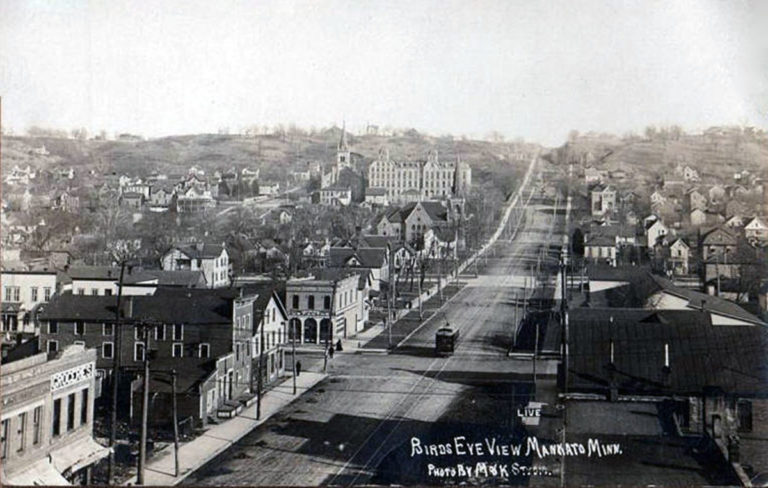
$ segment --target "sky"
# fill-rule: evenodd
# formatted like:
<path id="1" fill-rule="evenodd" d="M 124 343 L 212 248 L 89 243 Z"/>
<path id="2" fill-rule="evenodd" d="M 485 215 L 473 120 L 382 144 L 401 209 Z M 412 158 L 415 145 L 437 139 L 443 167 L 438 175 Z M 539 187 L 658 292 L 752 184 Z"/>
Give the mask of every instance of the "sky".
<path id="1" fill-rule="evenodd" d="M 642 132 L 647 125 L 679 125 L 693 131 L 720 124 L 767 126 L 768 103 L 768 2 L 741 0 L 547 0 L 396 0 L 378 1 L 312 0 L 247 1 L 229 0 L 1 0 L 0 5 L 0 89 L 4 126 L 20 132 L 33 125 L 66 129 L 85 127 L 91 131 L 130 132 L 152 137 L 217 131 L 225 126 L 234 132 L 250 125 L 296 124 L 304 127 L 342 125 L 357 131 L 368 125 L 411 127 L 434 134 L 485 136 L 494 130 L 511 139 L 519 137 L 549 145 L 560 145 L 571 131 Z"/>

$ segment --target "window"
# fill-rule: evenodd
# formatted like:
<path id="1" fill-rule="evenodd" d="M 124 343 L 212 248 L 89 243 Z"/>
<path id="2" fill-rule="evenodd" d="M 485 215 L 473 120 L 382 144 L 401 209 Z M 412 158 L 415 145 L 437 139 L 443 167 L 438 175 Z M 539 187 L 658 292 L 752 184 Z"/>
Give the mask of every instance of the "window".
<path id="1" fill-rule="evenodd" d="M 33 302 L 37 302 L 38 300 L 38 287 L 31 287 L 31 301 Z"/>
<path id="2" fill-rule="evenodd" d="M 315 306 L 315 298 L 313 295 L 309 295 L 311 296 L 308 296 L 308 309 L 313 310 L 314 310 Z"/>
<path id="3" fill-rule="evenodd" d="M 40 439 L 42 418 L 42 408 L 43 407 L 39 406 L 34 409 L 33 414 L 33 445 L 36 445 L 40 443 Z"/>
<path id="4" fill-rule="evenodd" d="M 160 324 L 162 325 L 156 325 L 155 329 L 154 330 L 154 339 L 158 341 L 160 340 L 164 340 L 166 339 L 165 334 L 165 325 Z"/>
<path id="5" fill-rule="evenodd" d="M 0 455 L 0 459 L 4 459 L 7 457 L 8 445 L 9 443 L 10 419 L 6 419 L 2 421 L 2 431 L 0 435 L 0 442 L 2 445 L 0 448 L 1 450 Z"/>
<path id="6" fill-rule="evenodd" d="M 141 327 L 137 326 L 134 326 L 134 336 L 135 340 L 142 340 L 143 338 Z"/>
<path id="7" fill-rule="evenodd" d="M 102 357 L 105 359 L 112 359 L 114 356 L 114 344 L 111 342 L 106 342 L 102 343 Z"/>
<path id="8" fill-rule="evenodd" d="M 134 342 L 134 361 L 144 361 L 145 346 L 144 343 L 140 342 L 136 342 L 135 344 Z"/>
<path id="9" fill-rule="evenodd" d="M 104 336 L 110 336 L 114 335 L 114 324 L 109 323 L 105 323 L 102 328 L 102 332 Z"/>
<path id="10" fill-rule="evenodd" d="M 61 407 L 61 399 L 54 399 L 52 422 L 52 435 L 55 437 L 60 435 Z"/>
<path id="11" fill-rule="evenodd" d="M 80 424 L 83 425 L 87 424 L 88 420 L 89 401 L 88 388 L 86 388 L 81 391 L 81 399 L 80 420 Z"/>
<path id="12" fill-rule="evenodd" d="M 97 288 L 92 288 L 91 291 L 91 295 L 96 296 L 100 295 Z"/>
<path id="13" fill-rule="evenodd" d="M 23 452 L 26 446 L 26 437 L 27 417 L 27 413 L 23 412 L 18 415 L 18 429 L 17 433 L 19 438 L 19 444 L 17 450 L 19 452 Z"/>
<path id="14" fill-rule="evenodd" d="M 48 346 L 48 353 L 53 353 L 58 352 L 58 341 L 54 340 L 49 340 L 47 344 Z"/>
<path id="15" fill-rule="evenodd" d="M 79 288 L 77 289 L 78 295 L 85 295 L 85 289 L 83 288 Z"/>
<path id="16" fill-rule="evenodd" d="M 75 425 L 75 404 L 76 402 L 75 393 L 68 394 L 67 405 L 68 410 L 67 413 L 67 431 L 73 430 Z"/>
<path id="17" fill-rule="evenodd" d="M 174 324 L 173 329 L 173 340 L 175 341 L 179 341 L 183 340 L 183 324 Z"/>
<path id="18" fill-rule="evenodd" d="M 737 407 L 738 423 L 738 432 L 751 432 L 753 427 L 752 402 L 748 400 L 738 400 L 736 407 Z"/>
<path id="19" fill-rule="evenodd" d="M 108 288 L 104 290 L 104 295 L 107 296 L 111 296 L 113 294 L 112 289 Z"/>
<path id="20" fill-rule="evenodd" d="M 329 311 L 331 302 L 330 296 L 325 296 L 324 299 L 324 309 Z"/>
<path id="21" fill-rule="evenodd" d="M 85 324 L 82 322 L 76 322 L 75 324 L 74 331 L 75 335 L 84 335 L 85 331 Z"/>
<path id="22" fill-rule="evenodd" d="M 172 357 L 176 358 L 177 357 L 183 357 L 183 344 L 181 343 L 173 343 L 172 348 Z"/>
<path id="23" fill-rule="evenodd" d="M 51 296 L 51 287 L 44 287 L 44 301 L 47 302 L 50 300 Z"/>
<path id="24" fill-rule="evenodd" d="M 276 319 L 276 308 L 273 308 L 272 311 L 272 321 L 274 322 Z"/>
<path id="25" fill-rule="evenodd" d="M 210 348 L 209 344 L 205 343 L 199 345 L 199 357 L 202 358 L 209 358 L 210 356 Z"/>

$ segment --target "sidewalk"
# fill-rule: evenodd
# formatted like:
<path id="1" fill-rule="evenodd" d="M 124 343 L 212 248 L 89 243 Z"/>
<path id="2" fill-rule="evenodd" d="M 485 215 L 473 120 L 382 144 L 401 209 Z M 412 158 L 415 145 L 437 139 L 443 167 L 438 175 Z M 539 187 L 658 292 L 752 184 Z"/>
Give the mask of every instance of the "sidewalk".
<path id="1" fill-rule="evenodd" d="M 245 409 L 240 415 L 212 427 L 199 437 L 180 446 L 179 453 L 180 473 L 178 477 L 174 476 L 174 453 L 171 445 L 156 457 L 148 461 L 145 478 L 145 485 L 155 485 L 168 486 L 178 484 L 195 471 L 224 451 L 280 410 L 328 376 L 325 374 L 306 371 L 301 373 L 297 380 L 297 396 L 293 395 L 292 379 L 288 379 L 265 394 L 262 403 L 262 420 L 256 420 L 256 403 Z M 126 484 L 136 485 L 135 475 Z"/>

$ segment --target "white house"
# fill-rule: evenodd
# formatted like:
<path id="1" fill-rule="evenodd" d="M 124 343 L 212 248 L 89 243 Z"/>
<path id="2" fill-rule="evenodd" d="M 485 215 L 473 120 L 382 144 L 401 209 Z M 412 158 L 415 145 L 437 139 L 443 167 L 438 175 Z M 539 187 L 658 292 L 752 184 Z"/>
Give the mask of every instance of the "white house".
<path id="1" fill-rule="evenodd" d="M 650 196 L 650 201 L 652 205 L 660 205 L 666 203 L 667 199 L 665 195 L 663 195 L 660 191 L 656 190 Z"/>
<path id="2" fill-rule="evenodd" d="M 370 204 L 375 205 L 385 206 L 389 204 L 388 194 L 386 189 L 382 188 L 366 188 L 365 202 Z"/>
<path id="3" fill-rule="evenodd" d="M 683 169 L 683 177 L 686 182 L 695 182 L 699 180 L 699 176 L 698 171 L 694 169 L 689 166 L 685 166 Z"/>
<path id="4" fill-rule="evenodd" d="M 646 233 L 647 239 L 646 244 L 648 248 L 652 248 L 663 238 L 669 234 L 669 230 L 667 226 L 660 220 L 656 220 L 647 227 L 646 228 Z"/>
<path id="5" fill-rule="evenodd" d="M 57 273 L 53 271 L 29 271 L 3 270 L 1 275 L 2 287 L 2 332 L 17 332 L 34 333 L 36 328 L 33 320 L 33 313 L 37 306 L 50 300 L 57 290 Z"/>
<path id="6" fill-rule="evenodd" d="M 162 270 L 202 270 L 209 288 L 214 288 L 229 286 L 229 260 L 225 244 L 193 243 L 195 244 L 177 246 L 168 251 L 162 258 Z"/>
<path id="7" fill-rule="evenodd" d="M 351 203 L 352 195 L 350 188 L 336 187 L 332 186 L 319 190 L 319 203 L 326 205 L 338 205 L 347 206 Z"/>
<path id="8" fill-rule="evenodd" d="M 676 275 L 687 275 L 689 271 L 690 248 L 686 242 L 681 239 L 677 239 L 669 248 L 669 263 L 671 271 Z"/>
<path id="9" fill-rule="evenodd" d="M 763 241 L 768 240 L 768 226 L 758 217 L 754 217 L 744 226 L 744 230 L 746 238 L 752 241 Z"/>
<path id="10" fill-rule="evenodd" d="M 280 184 L 276 182 L 275 183 L 265 182 L 261 183 L 260 181 L 259 186 L 259 194 L 267 196 L 274 196 L 278 194 L 280 190 Z"/>

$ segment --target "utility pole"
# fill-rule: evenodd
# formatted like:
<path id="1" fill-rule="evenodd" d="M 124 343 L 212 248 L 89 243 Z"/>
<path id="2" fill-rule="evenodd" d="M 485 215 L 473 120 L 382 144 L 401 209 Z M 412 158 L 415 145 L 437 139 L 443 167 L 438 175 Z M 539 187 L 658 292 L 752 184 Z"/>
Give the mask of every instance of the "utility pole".
<path id="1" fill-rule="evenodd" d="M 533 384 L 535 390 L 537 378 L 537 360 L 539 339 L 540 327 L 539 320 L 534 318 L 535 322 L 535 340 L 533 352 Z"/>
<path id="2" fill-rule="evenodd" d="M 174 462 L 175 472 L 174 476 L 179 477 L 179 441 L 178 420 L 177 399 L 176 395 L 177 377 L 175 369 L 171 371 L 172 377 L 172 399 L 173 421 L 174 443 Z"/>
<path id="3" fill-rule="evenodd" d="M 420 274 L 417 280 L 418 281 L 417 286 L 418 293 L 419 317 L 421 321 L 423 318 L 422 294 L 421 283 L 425 273 L 425 266 L 423 262 L 419 265 L 420 270 Z"/>
<path id="4" fill-rule="evenodd" d="M 261 420 L 261 411 L 263 391 L 264 356 L 265 342 L 265 333 L 264 329 L 266 310 L 262 310 L 261 315 L 260 333 L 259 344 L 258 370 L 257 385 L 257 415 L 256 413 L 257 420 Z"/>
<path id="5" fill-rule="evenodd" d="M 563 349 L 564 392 L 567 393 L 568 387 L 568 374 L 569 360 L 568 356 L 569 350 L 568 339 L 569 341 L 568 330 L 568 309 L 566 293 L 564 283 L 561 289 L 561 315 L 563 323 L 562 331 Z M 566 271 L 565 256 L 562 256 L 560 265 L 562 277 L 563 282 L 566 276 Z"/>
<path id="6" fill-rule="evenodd" d="M 296 351 L 295 346 L 297 334 L 296 328 L 296 324 L 294 321 L 291 327 L 293 333 L 292 340 L 292 355 L 293 385 L 293 394 L 296 395 L 297 393 L 297 384 L 296 355 Z M 293 320 L 289 320 L 289 324 L 291 324 Z"/>
<path id="7" fill-rule="evenodd" d="M 121 343 L 120 316 L 122 296 L 122 288 L 126 263 L 124 259 L 121 263 L 121 268 L 118 286 L 117 301 L 115 315 L 115 321 L 113 329 L 114 337 L 114 343 L 112 377 L 112 391 L 110 421 L 110 434 L 109 445 L 111 448 L 109 452 L 109 459 L 107 479 L 107 484 L 111 484 L 113 480 L 115 460 L 115 451 L 114 446 L 116 442 L 117 428 L 117 415 L 118 393 L 119 374 L 121 351 Z"/>
<path id="8" fill-rule="evenodd" d="M 326 334 L 324 360 L 323 371 L 327 373 L 327 369 L 329 357 L 329 344 L 331 337 L 333 327 L 334 305 L 336 297 L 337 285 L 337 281 L 334 281 L 333 285 L 333 289 L 329 311 L 329 326 L 328 330 Z"/>
<path id="9" fill-rule="evenodd" d="M 140 437 L 140 447 L 138 463 L 137 484 L 144 485 L 146 464 L 148 423 L 150 370 L 150 347 L 150 330 L 149 323 L 145 322 L 139 325 L 143 330 L 144 345 L 143 378 L 142 405 L 141 430 Z"/>
<path id="10" fill-rule="evenodd" d="M 441 256 L 438 260 L 438 292 L 441 305 L 443 302 L 443 292 L 441 284 L 442 280 L 442 262 L 443 258 L 442 256 L 442 252 L 440 252 Z"/>

